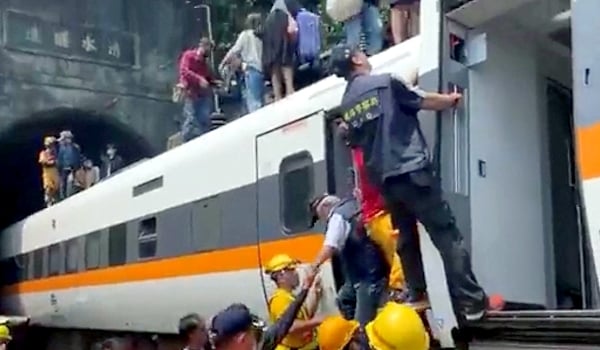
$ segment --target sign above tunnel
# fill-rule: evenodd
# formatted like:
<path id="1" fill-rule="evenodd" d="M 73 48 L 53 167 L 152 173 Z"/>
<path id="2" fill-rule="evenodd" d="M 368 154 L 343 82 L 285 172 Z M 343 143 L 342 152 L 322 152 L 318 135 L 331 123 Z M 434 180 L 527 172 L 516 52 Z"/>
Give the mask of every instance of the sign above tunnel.
<path id="1" fill-rule="evenodd" d="M 105 63 L 122 66 L 134 66 L 136 62 L 135 47 L 135 35 L 129 32 L 115 31 L 72 24 L 50 22 L 39 17 L 14 10 L 8 10 L 5 14 L 4 28 L 5 34 L 5 48 L 37 54 L 60 57 L 71 59 L 81 59 L 99 63 Z"/>

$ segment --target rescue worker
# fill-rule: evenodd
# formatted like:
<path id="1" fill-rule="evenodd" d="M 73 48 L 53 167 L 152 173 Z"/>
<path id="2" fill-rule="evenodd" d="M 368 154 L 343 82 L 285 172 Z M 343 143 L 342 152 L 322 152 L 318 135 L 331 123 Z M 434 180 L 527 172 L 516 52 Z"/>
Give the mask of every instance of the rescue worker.
<path id="1" fill-rule="evenodd" d="M 400 302 L 404 302 L 407 297 L 406 292 L 406 287 L 404 274 L 399 256 L 396 252 L 393 258 L 392 265 L 389 278 L 390 298 L 391 301 Z"/>
<path id="2" fill-rule="evenodd" d="M 391 216 L 386 210 L 383 199 L 377 190 L 368 181 L 364 172 L 364 163 L 362 163 L 362 153 L 357 149 L 353 149 L 353 160 L 356 171 L 357 183 L 353 193 L 354 197 L 361 202 L 361 211 L 364 225 L 368 235 L 382 250 L 387 261 L 391 268 L 389 280 L 390 294 L 394 301 L 400 302 L 404 300 L 406 288 L 405 278 L 400 259 L 396 251 L 398 232 L 393 226 L 391 220 Z M 427 305 L 419 305 L 422 307 Z"/>
<path id="3" fill-rule="evenodd" d="M 317 273 L 321 265 L 338 252 L 348 282 L 354 288 L 356 295 L 355 319 L 363 326 L 374 318 L 378 310 L 387 300 L 390 268 L 381 249 L 368 237 L 362 224 L 358 202 L 354 197 L 343 200 L 333 195 L 323 195 L 316 198 L 311 202 L 310 207 L 313 217 L 313 223 L 320 220 L 326 223 L 325 241 L 321 250 L 310 267 L 309 276 Z"/>
<path id="4" fill-rule="evenodd" d="M 362 163 L 355 159 L 357 152 L 353 152 L 354 169 L 351 173 L 349 185 L 354 187 L 352 195 L 361 202 L 361 212 L 364 218 L 371 218 L 371 220 L 367 219 L 362 224 L 366 226 L 367 232 L 369 236 L 382 250 L 391 267 L 389 279 L 390 300 L 401 302 L 405 301 L 406 297 L 406 288 L 404 275 L 399 257 L 396 251 L 397 230 L 394 230 L 390 220 L 390 215 L 385 210 L 383 199 L 377 190 L 370 185 L 361 171 L 364 172 Z M 339 310 L 346 319 L 354 319 L 356 308 L 356 293 L 351 283 L 348 281 L 339 289 L 337 300 Z M 338 131 L 342 137 L 345 137 L 344 128 L 338 128 Z M 362 159 L 362 153 L 358 153 Z"/>
<path id="5" fill-rule="evenodd" d="M 51 136 L 44 137 L 44 149 L 40 152 L 38 161 L 42 169 L 42 178 L 44 193 L 44 199 L 47 206 L 55 204 L 58 200 L 60 192 L 60 176 L 57 163 L 57 152 L 56 145 L 57 141 L 55 137 Z"/>
<path id="6" fill-rule="evenodd" d="M 178 328 L 178 332 L 185 342 L 185 346 L 184 350 L 200 350 L 209 349 L 208 334 L 207 328 L 204 319 L 196 313 L 192 313 L 182 317 L 179 322 Z"/>
<path id="7" fill-rule="evenodd" d="M 294 300 L 280 317 L 270 326 L 265 328 L 264 323 L 261 319 L 252 314 L 248 308 L 242 304 L 233 304 L 217 314 L 212 319 L 209 334 L 210 342 L 215 350 L 275 350 L 276 348 L 288 333 L 290 329 L 293 325 L 302 306 L 306 299 L 314 281 L 314 277 L 307 276 L 302 285 L 300 293 L 296 296 Z"/>
<path id="8" fill-rule="evenodd" d="M 416 311 L 407 305 L 389 302 L 384 307 L 374 320 L 368 323 L 363 330 L 357 321 L 345 319 L 339 315 L 327 317 L 318 328 L 318 342 L 320 350 L 398 350 L 428 350 L 430 345 L 428 333 L 421 319 Z"/>
<path id="9" fill-rule="evenodd" d="M 362 214 L 363 223 L 370 238 L 383 250 L 386 260 L 391 267 L 394 262 L 394 258 L 396 251 L 397 240 L 399 232 L 392 226 L 391 215 L 386 211 L 385 202 L 379 191 L 369 180 L 366 174 L 366 168 L 364 163 L 363 152 L 359 147 L 351 147 L 351 154 L 352 158 L 354 183 L 355 183 L 353 195 L 359 200 Z M 338 134 L 347 141 L 348 125 L 341 120 L 338 125 Z"/>
<path id="10" fill-rule="evenodd" d="M 9 342 L 12 340 L 12 336 L 11 336 L 9 328 L 5 325 L 0 325 L 0 350 L 6 350 L 8 347 Z"/>
<path id="11" fill-rule="evenodd" d="M 399 258 L 395 253 L 394 260 L 390 274 L 388 286 L 389 288 L 389 296 L 388 300 L 400 303 L 404 303 L 406 301 L 407 297 L 404 287 L 404 279 Z M 354 319 L 356 310 L 356 292 L 352 284 L 347 280 L 340 289 L 336 300 L 338 308 L 343 317 L 349 320 Z M 417 309 L 422 309 L 423 307 L 417 307 L 416 305 L 410 304 Z"/>
<path id="12" fill-rule="evenodd" d="M 278 287 L 270 298 L 268 303 L 270 320 L 273 323 L 282 316 L 285 311 L 294 300 L 293 290 L 299 285 L 299 277 L 296 268 L 300 262 L 285 254 L 278 254 L 269 260 L 265 267 L 265 271 L 275 283 Z M 317 348 L 314 330 L 322 321 L 323 317 L 314 317 L 322 294 L 321 286 L 315 282 L 314 290 L 317 297 L 312 299 L 309 305 L 301 307 L 295 320 L 287 335 L 278 346 L 276 350 L 287 350 L 294 349 L 311 350 Z"/>
<path id="13" fill-rule="evenodd" d="M 484 316 L 487 304 L 485 293 L 472 272 L 470 257 L 464 246 L 462 236 L 457 228 L 453 214 L 442 195 L 442 191 L 432 171 L 428 146 L 421 130 L 417 114 L 420 109 L 443 110 L 456 106 L 462 97 L 459 93 L 443 94 L 422 92 L 409 87 L 401 80 L 389 74 L 371 74 L 371 67 L 367 58 L 359 49 L 346 45 L 338 45 L 332 49 L 331 60 L 335 74 L 346 79 L 348 83 L 342 99 L 341 108 L 344 121 L 349 125 L 348 140 L 351 147 L 360 147 L 363 152 L 364 161 L 370 182 L 380 188 L 395 226 L 403 233 L 399 240 L 399 252 L 410 289 L 412 301 L 426 301 L 426 288 L 418 235 L 415 224 L 417 219 L 424 225 L 443 260 L 449 289 L 457 315 L 469 320 L 477 320 Z"/>

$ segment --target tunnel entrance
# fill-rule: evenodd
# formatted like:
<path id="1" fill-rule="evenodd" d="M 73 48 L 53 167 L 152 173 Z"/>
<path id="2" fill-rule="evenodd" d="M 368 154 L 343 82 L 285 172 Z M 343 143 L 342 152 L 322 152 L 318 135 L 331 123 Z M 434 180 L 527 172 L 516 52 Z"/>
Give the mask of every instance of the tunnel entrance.
<path id="1" fill-rule="evenodd" d="M 43 147 L 43 137 L 48 136 L 58 136 L 62 130 L 70 130 L 74 136 L 74 140 L 81 148 L 82 154 L 94 161 L 97 166 L 101 165 L 101 157 L 107 143 L 114 143 L 127 165 L 146 157 L 151 157 L 155 153 L 152 146 L 139 134 L 128 126 L 111 116 L 93 111 L 69 108 L 59 108 L 35 113 L 27 117 L 16 121 L 8 125 L 0 131 L 0 162 L 5 170 L 0 172 L 0 197 L 3 203 L 0 213 L 0 228 L 3 228 L 45 207 L 41 177 L 41 169 L 38 163 L 38 156 Z"/>

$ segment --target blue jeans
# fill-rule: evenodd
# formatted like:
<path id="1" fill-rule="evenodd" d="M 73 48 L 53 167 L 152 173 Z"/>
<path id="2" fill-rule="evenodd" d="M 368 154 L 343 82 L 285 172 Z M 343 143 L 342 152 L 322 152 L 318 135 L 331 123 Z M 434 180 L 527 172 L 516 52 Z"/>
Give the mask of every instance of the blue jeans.
<path id="1" fill-rule="evenodd" d="M 354 46 L 358 46 L 360 42 L 361 31 L 365 33 L 367 44 L 367 49 L 366 51 L 368 55 L 373 55 L 381 51 L 383 46 L 382 24 L 378 7 L 365 2 L 360 13 L 349 19 L 344 24 L 344 28 L 347 44 Z"/>
<path id="2" fill-rule="evenodd" d="M 354 284 L 347 281 L 339 290 L 337 300 L 338 307 L 343 317 L 347 319 L 354 319 L 360 323 L 363 327 L 369 322 L 373 320 L 377 313 L 378 309 L 384 305 L 388 298 L 388 279 L 385 278 L 373 283 L 362 282 Z"/>
<path id="3" fill-rule="evenodd" d="M 186 98 L 184 102 L 183 111 L 183 115 L 184 119 L 181 128 L 182 136 L 184 143 L 209 131 L 211 126 L 211 121 L 210 119 L 212 102 L 210 95 L 196 98 Z"/>
<path id="4" fill-rule="evenodd" d="M 247 67 L 244 76 L 245 83 L 244 96 L 248 113 L 252 113 L 263 106 L 264 86 L 264 77 L 263 73 L 256 69 L 252 67 Z"/>

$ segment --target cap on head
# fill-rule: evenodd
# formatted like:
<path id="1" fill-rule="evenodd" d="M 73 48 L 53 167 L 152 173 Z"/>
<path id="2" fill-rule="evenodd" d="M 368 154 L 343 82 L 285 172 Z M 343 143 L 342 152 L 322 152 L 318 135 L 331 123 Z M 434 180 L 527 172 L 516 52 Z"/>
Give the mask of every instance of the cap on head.
<path id="1" fill-rule="evenodd" d="M 355 332 L 359 328 L 359 323 L 354 320 L 346 320 L 340 315 L 333 316 L 330 316 L 325 319 L 317 329 L 317 339 L 320 350 L 342 350 L 351 340 Z"/>
<path id="2" fill-rule="evenodd" d="M 338 44 L 332 48 L 331 52 L 330 61 L 331 69 L 335 75 L 345 78 L 349 76 L 353 69 L 353 65 L 352 58 L 356 52 L 358 48 L 345 44 Z"/>
<path id="3" fill-rule="evenodd" d="M 382 309 L 373 321 L 366 325 L 365 330 L 368 337 L 371 348 L 375 350 L 400 350 L 404 349 L 419 350 L 428 350 L 430 346 L 429 337 L 428 333 L 418 313 L 411 307 L 393 302 L 388 302 Z"/>
<path id="4" fill-rule="evenodd" d="M 73 135 L 71 131 L 69 130 L 65 130 L 61 131 L 59 139 L 61 140 L 68 139 L 72 139 L 73 137 Z"/>
<path id="5" fill-rule="evenodd" d="M 231 339 L 231 338 L 240 333 L 256 328 L 261 328 L 265 325 L 260 318 L 250 312 L 250 311 L 246 305 L 238 303 L 234 303 L 218 313 L 212 318 L 210 330 L 210 339 L 213 345 L 216 346 Z"/>
<path id="6" fill-rule="evenodd" d="M 272 274 L 276 272 L 281 271 L 287 268 L 295 268 L 300 262 L 296 259 L 293 258 L 286 254 L 278 254 L 273 257 L 269 260 L 265 266 L 265 274 Z"/>
<path id="7" fill-rule="evenodd" d="M 312 216 L 311 219 L 310 227 L 313 227 L 319 220 L 319 218 L 317 210 L 322 201 L 330 195 L 326 193 L 315 197 L 309 204 L 309 209 Z"/>

